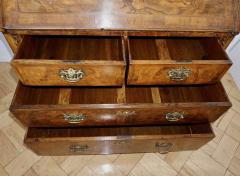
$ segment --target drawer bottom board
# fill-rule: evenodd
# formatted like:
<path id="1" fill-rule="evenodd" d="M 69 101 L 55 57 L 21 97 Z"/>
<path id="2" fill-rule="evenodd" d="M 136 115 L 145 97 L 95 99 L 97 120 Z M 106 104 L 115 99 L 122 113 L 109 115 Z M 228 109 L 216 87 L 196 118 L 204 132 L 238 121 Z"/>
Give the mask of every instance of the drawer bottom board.
<path id="1" fill-rule="evenodd" d="M 25 138 L 25 144 L 36 153 L 39 155 L 50 155 L 54 156 L 63 155 L 73 155 L 96 154 L 113 154 L 136 153 L 155 152 L 164 153 L 176 151 L 193 150 L 197 149 L 215 137 L 210 124 L 205 124 L 186 125 L 178 126 L 152 126 L 130 127 L 118 127 L 76 128 L 29 128 Z"/>

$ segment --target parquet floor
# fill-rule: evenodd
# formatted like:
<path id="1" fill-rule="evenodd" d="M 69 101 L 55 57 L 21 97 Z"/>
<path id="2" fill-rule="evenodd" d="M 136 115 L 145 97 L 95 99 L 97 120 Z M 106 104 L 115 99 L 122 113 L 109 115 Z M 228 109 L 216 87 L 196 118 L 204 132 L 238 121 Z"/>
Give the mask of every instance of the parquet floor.
<path id="1" fill-rule="evenodd" d="M 102 155 L 90 156 L 75 156 L 41 157 L 34 154 L 23 145 L 23 140 L 25 132 L 25 127 L 23 126 L 12 117 L 8 110 L 14 91 L 17 81 L 16 77 L 11 69 L 9 63 L 1 63 L 0 66 L 0 176 L 8 175 L 13 176 L 23 175 L 26 176 L 63 176 L 68 175 L 75 176 L 88 176 L 107 175 L 122 176 L 126 175 L 133 176 L 172 176 L 176 175 L 183 176 L 203 176 L 207 175 L 214 176 L 225 176 L 240 175 L 240 92 L 234 83 L 229 73 L 222 80 L 233 104 L 232 110 L 230 110 L 212 125 L 216 134 L 216 138 L 200 149 L 196 151 L 175 152 L 163 155 L 155 153 L 139 154 L 116 155 L 100 156 Z"/>

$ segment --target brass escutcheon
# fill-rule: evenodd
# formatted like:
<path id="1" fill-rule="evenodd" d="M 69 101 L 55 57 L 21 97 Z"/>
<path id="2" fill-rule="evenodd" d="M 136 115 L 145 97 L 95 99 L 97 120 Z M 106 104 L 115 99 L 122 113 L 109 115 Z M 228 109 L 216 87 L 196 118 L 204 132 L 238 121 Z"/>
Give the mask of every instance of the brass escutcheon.
<path id="1" fill-rule="evenodd" d="M 171 113 L 167 113 L 165 117 L 168 121 L 173 122 L 179 121 L 180 119 L 184 119 L 185 118 L 183 113 L 177 112 L 169 112 Z"/>
<path id="2" fill-rule="evenodd" d="M 84 71 L 80 70 L 82 69 L 77 69 L 69 68 L 67 69 L 61 69 L 59 72 L 59 76 L 63 79 L 68 82 L 75 83 L 73 82 L 77 82 L 82 79 L 85 75 Z"/>
<path id="3" fill-rule="evenodd" d="M 87 146 L 89 145 L 72 145 L 70 146 L 69 147 L 69 151 L 72 152 L 82 152 L 87 151 L 89 147 Z"/>
<path id="4" fill-rule="evenodd" d="M 171 79 L 169 80 L 176 81 L 183 81 L 187 79 L 192 73 L 192 70 L 187 68 L 181 67 L 183 68 L 179 68 L 171 69 L 168 71 L 168 77 Z"/>
<path id="5" fill-rule="evenodd" d="M 118 116 L 126 118 L 136 115 L 136 111 L 125 110 L 123 111 L 119 111 L 115 114 Z"/>
<path id="6" fill-rule="evenodd" d="M 69 122 L 70 123 L 79 123 L 87 118 L 88 117 L 84 114 L 63 114 L 64 118 L 64 120 Z"/>
<path id="7" fill-rule="evenodd" d="M 167 140 L 163 142 L 156 142 L 155 144 L 156 150 L 157 148 L 158 153 L 163 154 L 168 153 L 171 149 L 173 145 L 173 144 L 169 142 Z"/>

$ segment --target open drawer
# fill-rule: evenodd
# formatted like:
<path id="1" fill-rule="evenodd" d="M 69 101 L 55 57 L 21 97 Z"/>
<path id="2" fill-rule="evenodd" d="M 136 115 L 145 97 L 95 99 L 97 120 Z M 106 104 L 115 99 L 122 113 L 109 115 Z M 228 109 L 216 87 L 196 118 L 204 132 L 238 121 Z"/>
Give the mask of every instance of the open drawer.
<path id="1" fill-rule="evenodd" d="M 131 85 L 158 85 L 169 84 L 167 85 L 176 84 L 198 84 L 215 83 L 222 77 L 232 64 L 224 50 L 217 41 L 217 38 L 178 38 L 136 37 L 129 37 L 129 56 L 130 62 L 127 82 Z"/>
<path id="2" fill-rule="evenodd" d="M 120 88 L 110 87 L 72 87 L 68 88 L 54 87 L 33 87 L 25 86 L 19 83 L 10 110 L 19 120 L 27 126 L 34 127 L 64 127 L 87 126 L 135 125 L 160 124 L 176 124 L 208 122 L 214 121 L 232 106 L 229 100 L 221 83 L 209 85 L 189 86 L 157 86 L 153 87 L 145 86 L 124 86 Z"/>
<path id="3" fill-rule="evenodd" d="M 156 152 L 165 153 L 174 151 L 193 150 L 197 149 L 215 137 L 212 131 L 210 124 L 206 123 L 206 124 L 175 126 L 153 126 L 131 127 L 113 127 L 75 128 L 29 128 L 25 140 L 25 144 L 35 152 L 40 155 L 61 155 L 94 154 L 103 154 L 126 153 Z"/>
<path id="4" fill-rule="evenodd" d="M 12 64 L 19 76 L 19 77 L 23 84 L 37 86 L 61 86 L 118 86 L 123 84 L 125 75 L 125 54 L 124 43 L 121 37 L 99 37 L 65 36 L 25 36 L 19 49 L 12 63 Z"/>

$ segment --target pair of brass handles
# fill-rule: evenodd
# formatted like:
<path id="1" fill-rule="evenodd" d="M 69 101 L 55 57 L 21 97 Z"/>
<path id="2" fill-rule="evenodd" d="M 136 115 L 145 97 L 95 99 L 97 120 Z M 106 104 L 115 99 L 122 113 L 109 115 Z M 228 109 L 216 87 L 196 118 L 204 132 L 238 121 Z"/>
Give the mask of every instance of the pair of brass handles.
<path id="1" fill-rule="evenodd" d="M 69 68 L 67 69 L 61 69 L 59 72 L 59 76 L 66 81 L 72 83 L 77 82 L 84 78 L 85 75 L 86 77 L 86 73 L 81 69 L 77 69 Z M 187 79 L 191 74 L 192 73 L 191 69 L 186 68 L 182 67 L 181 68 L 177 68 L 171 69 L 167 72 L 167 74 L 170 80 L 175 81 L 183 81 Z"/>
<path id="2" fill-rule="evenodd" d="M 78 114 L 63 114 L 64 118 L 64 120 L 68 122 L 69 123 L 80 123 L 80 122 L 85 120 L 87 119 L 87 115 L 82 113 Z M 136 115 L 136 111 L 126 110 L 124 111 L 119 111 L 115 114 L 120 117 L 126 118 Z"/>
<path id="3" fill-rule="evenodd" d="M 157 142 L 155 143 L 155 147 L 158 153 L 165 154 L 163 153 L 168 153 L 171 149 L 173 145 L 173 144 L 169 142 L 167 140 L 163 142 Z M 69 147 L 69 151 L 75 153 L 88 151 L 90 147 L 87 145 L 72 145 L 70 146 Z M 128 143 L 129 142 L 120 141 L 122 142 L 113 143 L 119 145 Z"/>
<path id="4" fill-rule="evenodd" d="M 64 118 L 64 120 L 68 122 L 69 123 L 81 123 L 79 122 L 86 120 L 88 115 L 80 113 L 82 114 L 63 114 Z M 168 120 L 170 122 L 176 122 L 180 120 L 185 118 L 184 114 L 179 112 L 170 112 L 165 115 L 166 120 Z M 128 117 L 135 116 L 137 114 L 136 111 L 124 110 L 126 111 L 118 111 L 116 114 L 117 116 L 125 118 L 130 118 Z"/>

